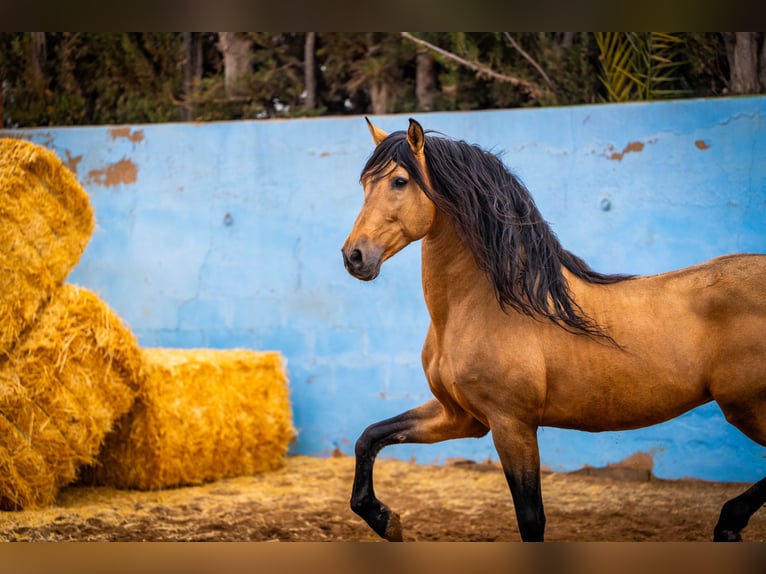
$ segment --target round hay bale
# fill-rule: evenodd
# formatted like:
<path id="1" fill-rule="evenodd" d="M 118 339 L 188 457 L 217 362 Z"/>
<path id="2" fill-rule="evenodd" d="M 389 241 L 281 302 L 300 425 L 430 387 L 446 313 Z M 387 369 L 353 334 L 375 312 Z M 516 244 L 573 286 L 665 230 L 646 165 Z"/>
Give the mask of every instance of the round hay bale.
<path id="1" fill-rule="evenodd" d="M 5 360 L 0 363 L 0 508 L 8 510 L 41 507 L 51 504 L 60 488 L 76 479 L 80 467 L 94 462 L 104 438 L 117 419 L 130 409 L 145 373 L 141 351 L 133 334 L 113 311 L 94 294 L 83 288 L 65 284 L 55 291 L 51 299 Z"/>
<path id="2" fill-rule="evenodd" d="M 20 335 L 32 322 L 36 314 L 57 286 L 61 284 L 80 259 L 91 237 L 95 224 L 94 214 L 88 196 L 73 175 L 53 152 L 35 144 L 18 139 L 0 139 L 0 356 L 8 353 Z"/>
<path id="3" fill-rule="evenodd" d="M 96 465 L 88 470 L 85 481 L 120 488 L 149 490 L 196 484 L 237 476 L 250 475 L 278 468 L 283 464 L 290 443 L 295 435 L 289 398 L 288 381 L 279 352 L 260 352 L 248 350 L 176 349 L 143 349 L 147 374 L 136 401 L 129 413 L 116 423 L 115 429 L 107 438 Z"/>

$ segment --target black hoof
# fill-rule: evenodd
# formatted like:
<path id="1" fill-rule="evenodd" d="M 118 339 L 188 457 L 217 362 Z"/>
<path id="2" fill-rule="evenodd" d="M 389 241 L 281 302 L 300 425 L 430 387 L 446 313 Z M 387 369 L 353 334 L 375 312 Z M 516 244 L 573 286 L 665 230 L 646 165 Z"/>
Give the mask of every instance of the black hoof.
<path id="1" fill-rule="evenodd" d="M 714 542 L 739 542 L 742 540 L 740 532 L 736 531 L 728 530 L 716 530 L 714 533 Z"/>
<path id="2" fill-rule="evenodd" d="M 400 518 L 398 514 L 389 510 L 388 511 L 388 523 L 384 532 L 383 538 L 390 542 L 402 542 L 403 538 L 402 527 Z"/>
<path id="3" fill-rule="evenodd" d="M 399 515 L 388 508 L 385 504 L 376 501 L 372 504 L 363 506 L 352 505 L 352 509 L 365 521 L 374 532 L 384 539 L 393 542 L 398 542 L 403 541 L 401 521 Z"/>

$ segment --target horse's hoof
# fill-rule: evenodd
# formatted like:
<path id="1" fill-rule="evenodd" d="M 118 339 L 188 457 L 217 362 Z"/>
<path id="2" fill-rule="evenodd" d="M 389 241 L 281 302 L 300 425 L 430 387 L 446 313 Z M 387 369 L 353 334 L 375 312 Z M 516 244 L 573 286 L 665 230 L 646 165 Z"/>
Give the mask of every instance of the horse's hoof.
<path id="1" fill-rule="evenodd" d="M 401 521 L 399 515 L 393 511 L 389 511 L 388 523 L 383 536 L 388 542 L 402 542 L 403 538 Z"/>
<path id="2" fill-rule="evenodd" d="M 729 530 L 725 530 L 717 531 L 717 529 L 714 533 L 714 542 L 739 542 L 742 540 L 740 532 Z"/>

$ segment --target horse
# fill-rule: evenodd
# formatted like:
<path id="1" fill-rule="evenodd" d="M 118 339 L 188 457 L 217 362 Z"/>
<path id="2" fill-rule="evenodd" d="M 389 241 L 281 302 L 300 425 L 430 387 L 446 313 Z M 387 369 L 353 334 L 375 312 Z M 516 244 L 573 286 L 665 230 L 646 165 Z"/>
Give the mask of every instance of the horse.
<path id="1" fill-rule="evenodd" d="M 537 432 L 543 426 L 598 432 L 640 428 L 666 421 L 709 401 L 716 401 L 728 421 L 756 443 L 766 446 L 766 254 L 741 254 L 722 256 L 695 266 L 656 275 L 613 275 L 596 272 L 579 257 L 564 249 L 537 207 L 528 190 L 496 154 L 423 128 L 412 118 L 407 129 L 387 134 L 365 117 L 375 147 L 361 173 L 364 203 L 341 250 L 345 269 L 358 280 L 371 281 L 378 276 L 382 263 L 412 242 L 421 241 L 422 292 L 431 319 L 422 350 L 422 366 L 433 398 L 406 412 L 368 426 L 355 443 L 355 469 L 350 506 L 382 539 L 403 541 L 401 517 L 376 497 L 373 484 L 373 464 L 382 447 L 400 443 L 430 443 L 491 433 L 512 497 L 521 541 L 544 541 L 545 523 Z M 715 541 L 738 541 L 749 519 L 766 502 L 766 477 L 723 505 L 712 535 Z"/>

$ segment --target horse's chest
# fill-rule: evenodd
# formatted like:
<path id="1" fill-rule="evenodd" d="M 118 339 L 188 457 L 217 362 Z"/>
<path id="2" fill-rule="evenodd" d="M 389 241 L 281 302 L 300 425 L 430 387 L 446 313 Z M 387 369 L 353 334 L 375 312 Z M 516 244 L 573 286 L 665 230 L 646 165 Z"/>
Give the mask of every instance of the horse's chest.
<path id="1" fill-rule="evenodd" d="M 432 393 L 440 400 L 450 399 L 466 410 L 477 415 L 485 409 L 481 405 L 498 392 L 498 382 L 503 381 L 503 386 L 508 386 L 507 372 L 508 365 L 495 347 L 495 341 L 477 336 L 468 337 L 465 332 L 443 333 L 439 338 L 433 330 L 427 338 L 423 351 L 423 365 Z"/>
<path id="2" fill-rule="evenodd" d="M 470 330 L 461 329 L 438 331 L 432 326 L 423 349 L 423 365 L 431 390 L 435 397 L 443 402 L 451 400 L 483 422 L 489 413 L 498 409 L 524 417 L 534 419 L 544 403 L 544 363 L 541 359 L 539 349 L 530 345 L 530 337 L 519 337 L 514 333 L 497 333 L 490 324 L 484 323 L 481 329 Z"/>
<path id="3" fill-rule="evenodd" d="M 469 341 L 461 341 L 456 337 L 441 332 L 438 337 L 436 332 L 432 330 L 426 340 L 423 351 L 423 364 L 426 376 L 432 391 L 437 398 L 447 394 L 459 403 L 463 394 L 463 390 L 476 384 L 491 364 L 476 346 Z"/>

